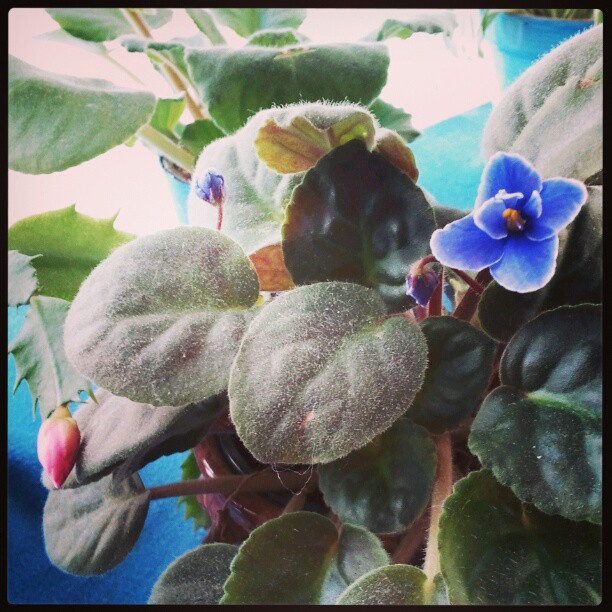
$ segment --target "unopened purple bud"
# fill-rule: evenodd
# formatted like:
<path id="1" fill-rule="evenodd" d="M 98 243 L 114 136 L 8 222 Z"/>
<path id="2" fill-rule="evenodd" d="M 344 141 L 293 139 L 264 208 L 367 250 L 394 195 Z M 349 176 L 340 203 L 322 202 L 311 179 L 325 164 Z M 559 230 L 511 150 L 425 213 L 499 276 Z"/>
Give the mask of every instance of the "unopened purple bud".
<path id="1" fill-rule="evenodd" d="M 438 274 L 430 268 L 422 268 L 414 267 L 409 273 L 406 278 L 406 294 L 411 296 L 416 300 L 417 304 L 423 307 L 427 305 L 435 289 L 439 282 Z"/>
<path id="2" fill-rule="evenodd" d="M 201 199 L 215 206 L 222 205 L 226 195 L 224 180 L 223 176 L 214 169 L 210 168 L 203 176 L 196 178 L 195 187 L 195 194 Z"/>

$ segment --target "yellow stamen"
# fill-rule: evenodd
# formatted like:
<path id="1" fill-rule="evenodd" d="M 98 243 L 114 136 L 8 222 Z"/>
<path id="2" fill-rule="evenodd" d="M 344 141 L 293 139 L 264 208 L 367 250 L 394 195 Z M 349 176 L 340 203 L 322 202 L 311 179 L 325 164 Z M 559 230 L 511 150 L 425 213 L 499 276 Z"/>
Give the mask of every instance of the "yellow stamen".
<path id="1" fill-rule="evenodd" d="M 512 231 L 517 231 L 522 230 L 525 226 L 526 220 L 520 215 L 519 211 L 514 209 L 508 208 L 503 211 L 503 216 L 507 221 L 507 228 Z"/>

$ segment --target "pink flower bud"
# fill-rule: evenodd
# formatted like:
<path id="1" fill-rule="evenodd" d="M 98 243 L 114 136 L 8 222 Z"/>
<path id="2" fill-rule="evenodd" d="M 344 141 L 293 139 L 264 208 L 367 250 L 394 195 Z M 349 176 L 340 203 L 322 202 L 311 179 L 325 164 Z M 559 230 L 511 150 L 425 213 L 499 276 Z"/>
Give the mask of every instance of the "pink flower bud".
<path id="1" fill-rule="evenodd" d="M 38 457 L 40 462 L 56 488 L 60 488 L 66 479 L 75 464 L 80 444 L 80 433 L 77 423 L 66 406 L 62 405 L 56 409 L 52 415 L 42 423 L 38 434 L 37 447 Z"/>

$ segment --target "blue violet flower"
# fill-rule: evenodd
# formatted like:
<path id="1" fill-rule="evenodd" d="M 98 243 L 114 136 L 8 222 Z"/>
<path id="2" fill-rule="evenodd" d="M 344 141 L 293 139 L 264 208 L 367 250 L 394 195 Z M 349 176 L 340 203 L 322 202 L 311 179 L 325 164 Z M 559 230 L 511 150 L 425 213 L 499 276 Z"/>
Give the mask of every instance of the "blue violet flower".
<path id="1" fill-rule="evenodd" d="M 417 263 L 410 270 L 406 278 L 406 294 L 414 298 L 419 306 L 426 306 L 439 282 L 438 274 L 428 266 L 422 267 Z"/>
<path id="2" fill-rule="evenodd" d="M 218 173 L 215 169 L 211 168 L 201 177 L 196 178 L 195 187 L 195 194 L 201 199 L 215 206 L 221 205 L 225 198 L 225 188 L 224 179 L 222 175 Z"/>
<path id="3" fill-rule="evenodd" d="M 478 270 L 488 267 L 493 278 L 502 286 L 509 290 L 522 293 L 535 291 L 547 284 L 554 274 L 559 244 L 558 233 L 575 218 L 587 199 L 587 190 L 582 183 L 574 179 L 554 178 L 542 181 L 534 167 L 520 155 L 499 152 L 490 159 L 483 172 L 473 212 L 433 233 L 430 244 L 433 253 L 440 263 L 451 268 Z"/>

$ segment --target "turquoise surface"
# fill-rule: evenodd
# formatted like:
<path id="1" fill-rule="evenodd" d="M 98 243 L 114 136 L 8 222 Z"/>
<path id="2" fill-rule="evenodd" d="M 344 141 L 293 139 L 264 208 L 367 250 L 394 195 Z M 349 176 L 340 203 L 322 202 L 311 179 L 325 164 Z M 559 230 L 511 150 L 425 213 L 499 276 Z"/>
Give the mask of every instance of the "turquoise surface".
<path id="1" fill-rule="evenodd" d="M 8 494 L 8 595 L 10 603 L 145 603 L 157 578 L 169 563 L 182 553 L 198 545 L 204 532 L 194 534 L 190 523 L 185 523 L 174 499 L 154 501 L 151 505 L 142 535 L 132 552 L 122 564 L 101 577 L 81 578 L 67 575 L 51 565 L 45 553 L 42 532 L 42 512 L 47 492 L 40 482 L 41 469 L 36 456 L 36 437 L 40 421 L 32 422 L 31 399 L 26 383 L 22 383 L 14 396 L 11 392 L 15 378 L 14 359 L 9 355 L 8 372 Z M 420 172 L 419 183 L 442 204 L 465 209 L 472 208 L 484 162 L 479 151 L 482 129 L 491 109 L 490 105 L 485 105 L 424 130 L 421 136 L 411 144 Z M 161 458 L 140 471 L 145 485 L 151 486 L 177 480 L 180 476 L 180 466 L 185 454 Z M 17 334 L 23 322 L 28 307 L 8 308 L 9 341 Z M 184 193 L 176 202 L 179 207 L 187 200 Z"/>

